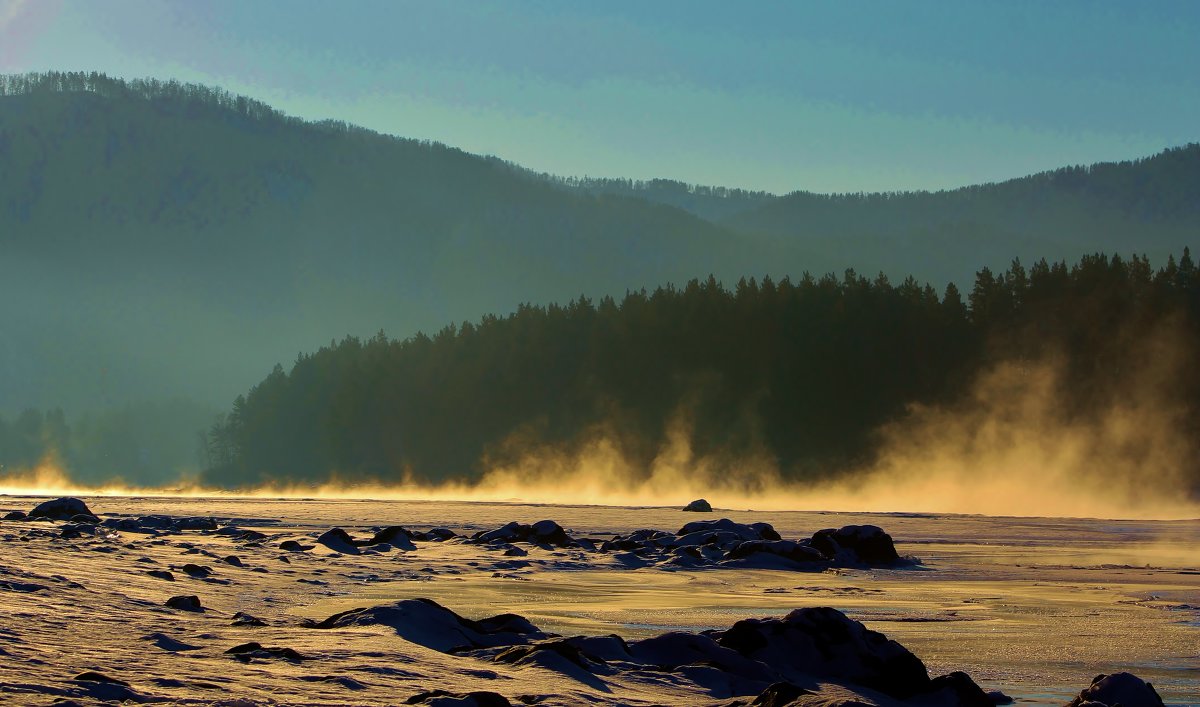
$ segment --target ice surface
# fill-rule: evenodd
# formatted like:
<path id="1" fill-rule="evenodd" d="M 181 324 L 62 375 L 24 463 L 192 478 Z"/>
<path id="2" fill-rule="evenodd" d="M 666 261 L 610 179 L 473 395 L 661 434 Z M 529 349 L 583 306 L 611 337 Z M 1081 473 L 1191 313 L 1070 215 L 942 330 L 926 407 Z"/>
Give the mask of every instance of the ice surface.
<path id="1" fill-rule="evenodd" d="M 0 683 L 7 704 L 48 704 L 78 686 L 71 678 L 90 670 L 128 683 L 133 692 L 202 704 L 239 697 L 261 704 L 391 704 L 430 689 L 495 691 L 508 696 L 548 695 L 541 704 L 722 704 L 687 677 L 605 677 L 600 688 L 528 660 L 505 663 L 448 655 L 405 640 L 385 626 L 352 626 L 328 632 L 302 628 L 301 619 L 322 620 L 337 612 L 424 597 L 473 620 L 513 611 L 545 631 L 566 635 L 615 635 L 634 640 L 676 630 L 726 629 L 741 618 L 783 616 L 797 607 L 831 606 L 898 641 L 922 659 L 933 676 L 963 670 L 982 685 L 1034 703 L 1065 704 L 1100 673 L 1130 672 L 1152 682 L 1168 704 L 1200 704 L 1200 520 L 1171 522 L 718 510 L 712 518 L 770 523 L 785 540 L 806 538 L 819 529 L 854 524 L 878 525 L 891 534 L 901 555 L 920 558 L 915 568 L 812 571 L 642 566 L 614 553 L 522 543 L 489 546 L 457 540 L 415 542 L 415 549 L 363 545 L 352 555 L 316 541 L 334 526 L 361 540 L 390 525 L 420 531 L 443 526 L 465 536 L 507 525 L 555 519 L 572 538 L 602 540 L 648 527 L 674 532 L 695 515 L 674 508 L 622 508 L 486 503 L 87 497 L 88 508 L 103 519 L 153 516 L 206 518 L 250 532 L 170 528 L 133 533 L 99 525 L 74 540 L 61 537 L 61 521 L 0 521 Z M 163 605 L 176 595 L 197 595 L 206 611 L 185 613 Z M 31 509 L 44 499 L 0 496 L 0 512 Z M 229 649 L 249 643 L 268 648 L 227 655 Z M 149 575 L 147 571 L 173 572 L 174 583 Z M 280 550 L 286 540 L 299 541 L 301 551 Z M 240 611 L 266 623 L 234 621 Z M 288 648 L 305 660 L 280 659 Z M 188 573 L 186 564 L 209 571 Z"/>

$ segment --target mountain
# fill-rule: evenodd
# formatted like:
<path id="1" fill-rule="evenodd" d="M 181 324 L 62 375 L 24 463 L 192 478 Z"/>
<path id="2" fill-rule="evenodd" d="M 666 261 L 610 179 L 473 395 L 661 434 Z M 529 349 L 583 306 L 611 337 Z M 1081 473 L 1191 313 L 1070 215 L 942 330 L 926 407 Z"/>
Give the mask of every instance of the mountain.
<path id="1" fill-rule="evenodd" d="M 1200 242 L 1200 144 L 1192 144 L 1138 160 L 1060 169 L 1007 181 L 944 191 L 830 195 L 796 192 L 717 219 L 730 229 L 804 247 L 816 261 L 830 264 L 843 260 L 862 271 L 908 272 L 937 281 L 964 279 L 966 263 L 989 262 L 1004 266 L 1016 256 L 1028 263 L 1040 258 L 1068 262 L 1088 252 L 1144 253 L 1160 264 L 1172 253 Z"/>
<path id="2" fill-rule="evenodd" d="M 627 197 L 568 191 L 507 164 L 432 143 L 394 138 L 336 123 L 310 123 L 285 117 L 262 104 L 203 87 L 146 81 L 126 83 L 97 75 L 48 75 L 7 78 L 0 103 L 0 311 L 8 325 L 0 347 L 4 406 L 117 404 L 149 395 L 187 394 L 223 405 L 274 365 L 336 337 L 387 330 L 404 336 L 491 311 L 509 312 L 522 303 L 634 289 L 714 271 L 728 278 L 754 267 L 761 250 L 730 230 L 675 208 Z"/>
<path id="3" fill-rule="evenodd" d="M 335 122 L 310 122 L 288 117 L 264 104 L 208 87 L 156 81 L 119 81 L 95 73 L 0 76 L 0 318 L 0 409 L 11 411 L 29 405 L 84 409 L 183 396 L 221 407 L 278 363 L 346 335 L 370 336 L 381 329 L 401 338 L 486 314 L 512 312 L 521 304 L 603 297 L 710 275 L 730 285 L 743 276 L 793 277 L 855 269 L 945 284 L 969 282 L 981 262 L 1005 269 L 1013 258 L 1071 259 L 1096 250 L 1147 253 L 1155 262 L 1198 242 L 1200 147 L 1190 146 L 1134 162 L 1067 169 L 1008 182 L 943 192 L 828 196 L 799 192 L 785 196 L 659 180 L 560 179 L 435 143 L 393 137 Z"/>

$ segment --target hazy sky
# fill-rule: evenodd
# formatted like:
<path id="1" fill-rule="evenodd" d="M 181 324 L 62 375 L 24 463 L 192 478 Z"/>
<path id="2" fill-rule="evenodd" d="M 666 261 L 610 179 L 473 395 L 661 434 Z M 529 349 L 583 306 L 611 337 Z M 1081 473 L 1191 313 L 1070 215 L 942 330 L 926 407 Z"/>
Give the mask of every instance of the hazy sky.
<path id="1" fill-rule="evenodd" d="M 115 76 L 172 78 L 218 85 L 307 118 L 336 118 L 407 137 L 428 138 L 562 175 L 663 177 L 776 191 L 851 191 L 946 187 L 1016 176 L 1061 165 L 1137 157 L 1200 138 L 1200 2 L 880 2 L 564 2 L 398 2 L 90 0 L 0 0 L 0 73 L 39 70 L 99 70 Z"/>

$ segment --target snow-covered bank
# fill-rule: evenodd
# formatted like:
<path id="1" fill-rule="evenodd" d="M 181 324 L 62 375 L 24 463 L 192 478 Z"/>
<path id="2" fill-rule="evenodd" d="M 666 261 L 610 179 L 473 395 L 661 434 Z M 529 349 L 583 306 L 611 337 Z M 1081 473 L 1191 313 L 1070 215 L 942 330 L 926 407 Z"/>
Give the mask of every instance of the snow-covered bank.
<path id="1" fill-rule="evenodd" d="M 983 688 L 1064 705 L 1099 673 L 1131 672 L 1151 681 L 1169 703 L 1200 703 L 1200 675 L 1196 663 L 1200 586 L 1196 554 L 1200 524 L 892 515 L 721 512 L 733 525 L 685 529 L 696 517 L 678 510 L 435 503 L 106 498 L 84 499 L 97 520 L 0 520 L 0 687 L 13 705 L 119 696 L 201 704 L 242 697 L 258 704 L 392 704 L 423 695 L 424 705 L 456 698 L 425 693 L 486 691 L 536 704 L 726 704 L 756 700 L 776 681 L 819 692 L 792 696 L 811 701 L 854 694 L 866 702 L 930 701 L 936 691 L 888 690 L 888 683 L 800 668 L 746 637 L 746 626 L 787 634 L 792 611 L 830 606 L 894 640 L 937 676 L 964 670 Z M 743 543 L 811 543 L 817 530 L 847 525 L 878 525 L 894 537 L 899 555 L 920 558 L 921 565 L 836 561 L 813 567 L 743 563 L 723 556 L 704 563 L 680 562 L 679 548 L 720 548 L 727 555 Z M 522 639 L 488 645 L 434 643 L 445 630 L 399 631 L 386 620 L 330 620 L 346 610 L 409 606 L 417 598 L 430 599 L 468 623 L 512 611 L 501 627 Z M 42 499 L 5 497 L 0 509 L 29 511 Z M 169 599 L 195 596 L 199 611 L 166 606 Z M 126 683 L 72 679 L 88 672 Z M 624 544 L 645 528 L 663 533 Z M 780 539 L 770 539 L 756 523 L 768 523 Z M 604 637 L 567 641 L 549 635 Z M 338 624 L 316 631 L 305 622 Z M 658 653 L 682 656 L 676 666 Z M 552 517 L 558 527 L 533 524 Z"/>

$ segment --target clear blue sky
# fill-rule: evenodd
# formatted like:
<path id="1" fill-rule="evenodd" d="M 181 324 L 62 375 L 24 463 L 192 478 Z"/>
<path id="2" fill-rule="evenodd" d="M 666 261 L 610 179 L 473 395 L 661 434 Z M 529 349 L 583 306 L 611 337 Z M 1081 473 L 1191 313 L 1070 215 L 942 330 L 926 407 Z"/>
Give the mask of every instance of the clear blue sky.
<path id="1" fill-rule="evenodd" d="M 1200 2 L 867 2 L 533 1 L 377 2 L 98 0 L 0 0 L 0 71 L 99 70 L 116 76 L 173 78 L 216 85 L 255 97 L 302 117 L 341 119 L 397 135 L 435 140 L 562 175 L 662 177 L 775 191 L 843 191 L 939 188 L 1017 176 L 1058 166 L 1141 156 L 1200 138 Z"/>

